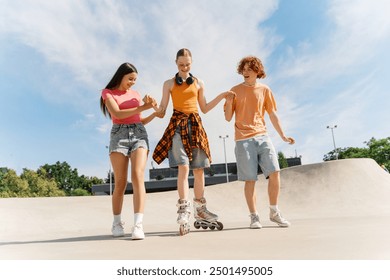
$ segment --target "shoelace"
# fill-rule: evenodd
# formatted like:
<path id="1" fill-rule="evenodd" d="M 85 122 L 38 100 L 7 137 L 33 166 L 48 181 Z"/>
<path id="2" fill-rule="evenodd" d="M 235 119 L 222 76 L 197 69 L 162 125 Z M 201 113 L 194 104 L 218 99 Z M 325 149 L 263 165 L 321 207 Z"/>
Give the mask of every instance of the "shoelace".
<path id="1" fill-rule="evenodd" d="M 123 229 L 124 228 L 124 224 L 126 223 L 122 222 L 119 222 L 121 223 L 117 223 L 112 226 L 116 227 L 114 226 L 119 226 Z"/>
<path id="2" fill-rule="evenodd" d="M 133 226 L 133 231 L 136 229 L 143 230 L 143 226 L 141 224 L 137 224 Z"/>
<path id="3" fill-rule="evenodd" d="M 273 214 L 273 218 L 274 218 L 278 217 L 280 221 L 284 222 L 285 220 L 281 215 L 281 213 L 280 212 L 276 212 Z"/>
<path id="4" fill-rule="evenodd" d="M 259 217 L 258 215 L 250 215 L 251 219 L 251 223 L 260 222 Z"/>

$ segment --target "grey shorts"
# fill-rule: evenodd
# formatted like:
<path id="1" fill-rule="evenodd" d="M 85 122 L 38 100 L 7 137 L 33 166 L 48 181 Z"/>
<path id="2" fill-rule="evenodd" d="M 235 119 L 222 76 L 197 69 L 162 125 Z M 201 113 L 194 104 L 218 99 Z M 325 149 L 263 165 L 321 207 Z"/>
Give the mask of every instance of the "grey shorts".
<path id="1" fill-rule="evenodd" d="M 236 141 L 235 153 L 236 157 L 237 165 L 238 180 L 243 181 L 257 181 L 257 173 L 258 167 L 259 165 L 264 175 L 267 179 L 272 172 L 280 171 L 277 154 L 271 141 L 268 135 L 260 135 L 249 139 L 238 141 Z"/>
<path id="2" fill-rule="evenodd" d="M 128 156 L 134 151 L 139 148 L 144 148 L 149 151 L 149 147 L 148 136 L 145 128 L 142 123 L 136 123 L 134 124 L 113 124 L 110 136 L 110 140 L 109 153 L 116 152 L 122 153 L 123 155 Z"/>
<path id="3" fill-rule="evenodd" d="M 195 169 L 206 168 L 210 166 L 209 160 L 206 154 L 202 149 L 196 148 L 192 149 L 192 161 L 190 162 L 183 145 L 180 134 L 180 128 L 178 127 L 175 132 L 172 142 L 172 148 L 168 151 L 169 165 L 172 169 L 180 165 L 189 165 L 190 169 Z"/>

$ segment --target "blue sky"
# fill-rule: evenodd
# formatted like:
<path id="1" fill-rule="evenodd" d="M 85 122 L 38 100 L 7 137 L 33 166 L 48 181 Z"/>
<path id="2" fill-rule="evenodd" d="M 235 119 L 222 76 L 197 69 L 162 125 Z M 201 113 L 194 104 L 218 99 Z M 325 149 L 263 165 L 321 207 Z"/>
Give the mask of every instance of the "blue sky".
<path id="1" fill-rule="evenodd" d="M 235 71 L 238 60 L 249 54 L 259 56 L 264 62 L 267 78 L 261 81 L 271 86 L 278 104 L 278 113 L 286 134 L 296 138 L 296 144 L 291 146 L 281 141 L 273 128 L 268 126 L 276 148 L 288 157 L 300 155 L 304 164 L 321 162 L 324 155 L 333 149 L 332 135 L 327 125 L 338 125 L 334 132 L 337 147 L 364 147 L 364 142 L 372 137 L 379 138 L 389 137 L 390 109 L 389 87 L 390 4 L 387 0 L 362 0 L 314 1 L 294 0 L 186 1 L 148 1 L 16 0 L 12 1 L 0 0 L 0 69 L 1 103 L 0 166 L 10 167 L 20 173 L 23 168 L 35 169 L 44 164 L 66 161 L 81 174 L 104 178 L 109 168 L 107 149 L 111 122 L 100 113 L 99 104 L 100 93 L 120 64 L 127 61 L 135 64 L 139 72 L 138 81 L 134 88 L 143 95 L 147 93 L 160 100 L 163 82 L 175 74 L 177 69 L 174 61 L 177 50 L 183 47 L 189 48 L 193 55 L 192 73 L 205 81 L 207 100 L 211 99 L 243 80 Z M 223 144 L 220 135 L 229 135 L 226 144 L 228 161 L 234 161 L 233 123 L 224 122 L 222 101 L 214 110 L 202 116 L 209 138 L 214 163 L 224 162 Z M 147 126 L 152 150 L 160 138 L 169 120 L 168 114 L 164 119 L 157 119 Z"/>

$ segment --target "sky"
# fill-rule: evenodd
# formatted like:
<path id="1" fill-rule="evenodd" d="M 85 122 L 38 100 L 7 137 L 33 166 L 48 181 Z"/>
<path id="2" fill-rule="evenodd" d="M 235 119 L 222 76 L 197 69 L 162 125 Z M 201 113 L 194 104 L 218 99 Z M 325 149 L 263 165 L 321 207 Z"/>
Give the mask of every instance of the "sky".
<path id="1" fill-rule="evenodd" d="M 388 14 L 390 2 L 386 0 L 321 0 L 315 1 L 293 0 L 242 0 L 238 1 L 206 0 L 191 1 L 167 0 L 163 1 L 109 0 L 96 1 L 72 0 L 0 0 L 0 97 L 0 167 L 8 167 L 20 174 L 24 168 L 35 170 L 43 165 L 66 161 L 82 175 L 106 178 L 110 166 L 107 148 L 111 121 L 102 115 L 99 106 L 100 93 L 122 62 L 130 62 L 137 67 L 139 74 L 135 89 L 143 96 L 148 93 L 160 101 L 163 83 L 177 72 L 175 61 L 176 52 L 183 47 L 191 49 L 193 58 L 192 73 L 205 82 L 205 94 L 208 101 L 242 81 L 242 77 L 236 71 L 237 64 L 243 56 L 256 55 L 263 61 L 267 77 L 259 81 L 268 85 L 272 90 L 278 106 L 278 115 L 286 135 L 296 138 L 296 145 L 290 145 L 282 141 L 266 117 L 268 128 L 276 150 L 288 157 L 301 156 L 303 164 L 322 162 L 324 155 L 333 150 L 332 130 L 326 127 L 338 125 L 333 131 L 336 147 L 365 147 L 364 143 L 373 137 L 380 139 L 390 136 L 390 84 L 390 18 Z M 209 113 L 201 115 L 209 139 L 213 163 L 225 162 L 222 136 L 229 136 L 225 139 L 227 162 L 234 162 L 234 123 L 224 121 L 222 101 Z M 156 119 L 146 126 L 152 152 L 169 121 L 170 112 L 162 119 Z M 167 167 L 167 160 L 159 166 L 149 156 L 147 168 Z"/>

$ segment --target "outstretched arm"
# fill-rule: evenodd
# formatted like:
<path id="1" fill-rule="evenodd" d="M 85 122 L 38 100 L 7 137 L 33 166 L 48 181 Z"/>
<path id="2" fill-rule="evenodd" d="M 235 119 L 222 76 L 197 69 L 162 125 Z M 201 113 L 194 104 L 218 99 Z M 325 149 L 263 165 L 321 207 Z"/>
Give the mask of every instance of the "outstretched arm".
<path id="1" fill-rule="evenodd" d="M 156 113 L 158 112 L 153 112 L 153 113 L 146 117 L 145 118 L 141 118 L 141 123 L 145 125 L 149 123 L 151 121 L 156 117 Z"/>
<path id="2" fill-rule="evenodd" d="M 273 112 L 269 113 L 270 120 L 272 124 L 280 136 L 283 140 L 284 141 L 289 143 L 290 144 L 294 144 L 295 142 L 294 138 L 290 137 L 288 137 L 285 135 L 281 126 L 279 118 L 275 111 L 271 111 Z"/>
<path id="3" fill-rule="evenodd" d="M 229 96 L 234 95 L 234 93 L 229 91 L 221 93 L 212 100 L 210 102 L 206 102 L 206 99 L 204 93 L 204 85 L 203 81 L 199 80 L 198 81 L 199 87 L 198 100 L 199 106 L 202 112 L 205 114 L 211 110 L 223 99 L 228 97 Z"/>

